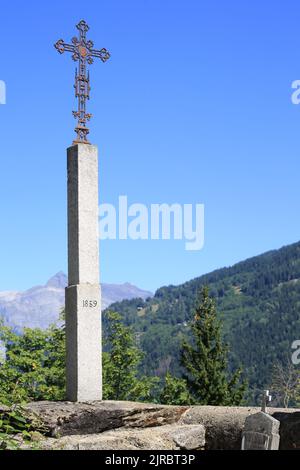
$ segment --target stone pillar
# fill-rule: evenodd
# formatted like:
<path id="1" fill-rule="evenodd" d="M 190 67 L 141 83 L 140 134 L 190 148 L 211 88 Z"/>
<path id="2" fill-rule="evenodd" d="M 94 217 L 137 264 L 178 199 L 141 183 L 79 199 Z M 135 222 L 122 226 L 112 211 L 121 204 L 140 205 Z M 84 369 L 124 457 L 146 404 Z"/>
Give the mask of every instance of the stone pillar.
<path id="1" fill-rule="evenodd" d="M 97 400 L 102 400 L 101 307 L 101 298 L 99 280 L 99 248 L 98 225 L 98 152 L 96 147 L 88 144 L 77 144 L 67 149 L 68 187 L 68 286 L 66 290 L 66 355 L 67 400 L 77 402 Z"/>

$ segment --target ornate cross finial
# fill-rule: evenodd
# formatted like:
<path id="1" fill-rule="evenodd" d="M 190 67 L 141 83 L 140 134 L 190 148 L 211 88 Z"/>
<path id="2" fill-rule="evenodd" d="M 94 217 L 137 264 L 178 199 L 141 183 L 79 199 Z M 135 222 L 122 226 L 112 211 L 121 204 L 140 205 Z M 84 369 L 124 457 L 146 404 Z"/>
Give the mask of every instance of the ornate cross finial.
<path id="1" fill-rule="evenodd" d="M 104 48 L 97 50 L 93 49 L 94 45 L 92 41 L 86 39 L 86 34 L 89 29 L 89 25 L 82 19 L 76 27 L 79 31 L 79 38 L 75 37 L 72 38 L 72 44 L 67 44 L 61 38 L 55 45 L 55 47 L 60 54 L 64 53 L 66 51 L 72 53 L 72 59 L 75 61 L 79 61 L 79 69 L 76 68 L 75 77 L 75 95 L 78 100 L 78 110 L 73 112 L 73 116 L 78 119 L 77 126 L 75 129 L 77 136 L 73 143 L 74 144 L 82 143 L 89 144 L 87 137 L 89 130 L 87 126 L 87 122 L 93 116 L 86 112 L 86 102 L 90 97 L 90 85 L 89 72 L 87 72 L 87 63 L 92 64 L 94 60 L 93 58 L 100 58 L 102 62 L 106 62 L 110 57 L 110 53 Z"/>

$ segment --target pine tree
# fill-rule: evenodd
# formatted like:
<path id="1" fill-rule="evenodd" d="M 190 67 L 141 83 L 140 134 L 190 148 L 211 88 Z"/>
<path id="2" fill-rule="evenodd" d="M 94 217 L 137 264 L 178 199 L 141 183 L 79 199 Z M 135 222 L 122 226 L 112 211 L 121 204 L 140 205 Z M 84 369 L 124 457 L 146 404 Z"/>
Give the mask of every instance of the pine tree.
<path id="1" fill-rule="evenodd" d="M 182 348 L 182 364 L 186 371 L 185 377 L 191 394 L 194 399 L 195 403 L 203 405 L 238 405 L 242 402 L 246 387 L 246 384 L 240 382 L 241 369 L 237 370 L 229 379 L 228 374 L 228 346 L 223 343 L 221 335 L 221 324 L 218 319 L 214 300 L 209 297 L 209 291 L 207 287 L 204 287 L 201 292 L 200 298 L 196 307 L 195 312 L 194 319 L 191 326 L 192 338 L 191 342 L 184 341 Z"/>

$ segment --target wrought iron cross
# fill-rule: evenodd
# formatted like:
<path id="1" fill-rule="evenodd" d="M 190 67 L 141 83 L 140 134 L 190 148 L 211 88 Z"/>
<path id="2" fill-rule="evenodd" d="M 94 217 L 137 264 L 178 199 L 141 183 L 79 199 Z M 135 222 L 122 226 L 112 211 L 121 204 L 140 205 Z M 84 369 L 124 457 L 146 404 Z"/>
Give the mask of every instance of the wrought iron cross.
<path id="1" fill-rule="evenodd" d="M 86 112 L 86 103 L 90 96 L 90 82 L 89 73 L 87 70 L 87 63 L 92 64 L 94 60 L 93 58 L 100 58 L 102 62 L 106 62 L 110 57 L 110 53 L 104 48 L 97 50 L 93 49 L 94 45 L 92 41 L 86 39 L 86 34 L 89 29 L 89 25 L 82 19 L 76 27 L 79 31 L 79 38 L 75 37 L 72 38 L 72 44 L 67 44 L 61 38 L 55 45 L 55 47 L 60 54 L 64 53 L 66 51 L 72 53 L 72 59 L 75 61 L 79 61 L 79 67 L 75 72 L 75 95 L 78 100 L 78 110 L 73 112 L 73 116 L 78 119 L 77 126 L 75 129 L 77 136 L 73 143 L 74 144 L 80 143 L 89 144 L 87 137 L 89 133 L 89 130 L 87 126 L 87 121 L 89 121 L 92 115 Z"/>

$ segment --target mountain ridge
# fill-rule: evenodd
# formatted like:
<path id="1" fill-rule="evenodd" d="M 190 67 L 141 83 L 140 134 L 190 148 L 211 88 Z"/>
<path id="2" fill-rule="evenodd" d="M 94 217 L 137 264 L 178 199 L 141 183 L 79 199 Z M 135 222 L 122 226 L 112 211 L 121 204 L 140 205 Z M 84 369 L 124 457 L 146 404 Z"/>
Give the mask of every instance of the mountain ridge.
<path id="1" fill-rule="evenodd" d="M 211 296 L 215 298 L 220 319 L 222 320 L 224 338 L 230 348 L 230 370 L 242 366 L 244 370 L 243 376 L 248 380 L 251 391 L 251 401 L 255 403 L 255 397 L 261 394 L 262 389 L 269 387 L 272 377 L 272 370 L 276 362 L 285 365 L 290 362 L 292 353 L 291 346 L 294 341 L 300 339 L 300 241 L 276 250 L 271 250 L 237 263 L 232 266 L 218 269 L 176 286 L 164 286 L 157 290 L 151 300 L 141 301 L 135 299 L 114 304 L 109 308 L 120 313 L 125 323 L 133 327 L 139 340 L 139 344 L 145 354 L 141 369 L 147 374 L 163 375 L 168 371 L 179 376 L 183 373 L 180 364 L 180 350 L 183 337 L 187 337 L 191 331 L 189 327 L 192 317 L 198 291 L 205 285 L 209 287 Z"/>
<path id="2" fill-rule="evenodd" d="M 61 271 L 50 278 L 45 285 L 38 285 L 21 292 L 15 291 L 6 291 L 0 292 L 0 319 L 2 318 L 5 325 L 11 326 L 19 332 L 23 327 L 40 328 L 45 329 L 52 323 L 56 323 L 59 319 L 59 315 L 64 305 L 65 291 L 67 284 L 67 276 Z M 111 303 L 125 299 L 130 299 L 137 296 L 144 299 L 153 295 L 151 292 L 143 290 L 129 283 L 119 284 L 110 284 L 102 283 L 102 309 L 107 308 Z"/>

